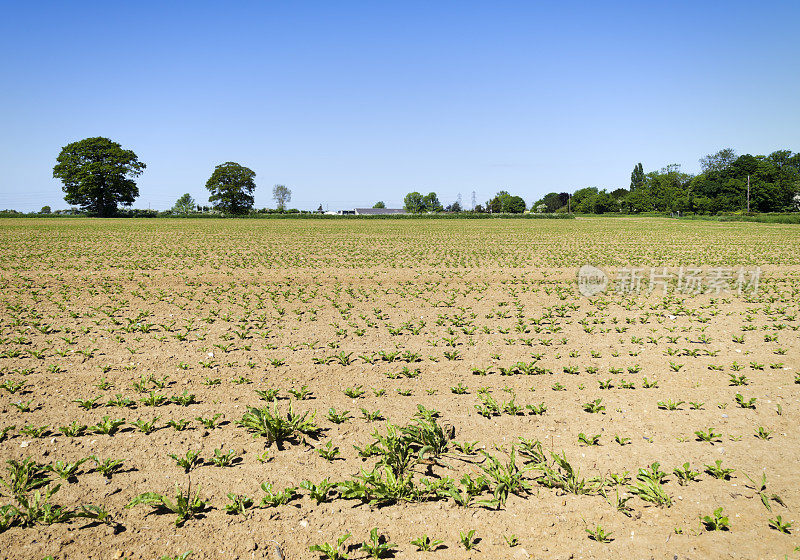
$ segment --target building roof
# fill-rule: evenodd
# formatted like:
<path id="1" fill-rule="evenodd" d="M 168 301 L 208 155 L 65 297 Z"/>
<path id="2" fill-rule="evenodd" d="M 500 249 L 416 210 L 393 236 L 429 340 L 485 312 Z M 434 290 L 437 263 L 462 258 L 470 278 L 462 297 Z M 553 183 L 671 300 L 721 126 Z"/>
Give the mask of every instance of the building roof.
<path id="1" fill-rule="evenodd" d="M 397 214 L 404 214 L 406 213 L 404 209 L 377 208 L 376 208 L 356 208 L 354 213 L 361 215 L 374 215 Z"/>

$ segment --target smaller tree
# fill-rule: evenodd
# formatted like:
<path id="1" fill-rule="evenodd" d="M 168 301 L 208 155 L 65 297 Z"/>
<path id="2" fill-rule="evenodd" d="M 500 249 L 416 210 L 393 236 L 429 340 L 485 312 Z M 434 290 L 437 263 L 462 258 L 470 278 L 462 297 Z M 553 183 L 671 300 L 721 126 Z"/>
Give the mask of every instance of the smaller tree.
<path id="1" fill-rule="evenodd" d="M 642 164 L 638 162 L 635 166 L 631 174 L 630 190 L 633 191 L 643 186 L 645 182 L 645 176 Z"/>
<path id="2" fill-rule="evenodd" d="M 385 209 L 386 207 L 385 203 L 382 201 L 377 201 L 373 206 L 374 209 Z"/>
<path id="3" fill-rule="evenodd" d="M 277 208 L 280 211 L 285 211 L 287 205 L 291 199 L 291 190 L 284 185 L 276 184 L 273 188 L 273 198 L 276 202 Z"/>
<path id="4" fill-rule="evenodd" d="M 172 209 L 171 209 L 173 213 L 186 214 L 195 211 L 196 207 L 196 203 L 189 193 L 185 193 L 180 197 L 178 199 Z"/>
<path id="5" fill-rule="evenodd" d="M 51 207 L 48 205 L 44 205 L 39 212 L 41 214 L 50 214 L 51 212 Z"/>
<path id="6" fill-rule="evenodd" d="M 446 207 L 445 211 L 451 213 L 458 213 L 462 211 L 462 209 L 461 205 L 457 200 Z"/>
<path id="7" fill-rule="evenodd" d="M 245 213 L 252 208 L 254 201 L 252 194 L 256 187 L 254 180 L 255 172 L 235 162 L 227 162 L 217 166 L 206 184 L 206 188 L 210 191 L 209 201 L 218 209 L 224 212 L 235 214 Z"/>

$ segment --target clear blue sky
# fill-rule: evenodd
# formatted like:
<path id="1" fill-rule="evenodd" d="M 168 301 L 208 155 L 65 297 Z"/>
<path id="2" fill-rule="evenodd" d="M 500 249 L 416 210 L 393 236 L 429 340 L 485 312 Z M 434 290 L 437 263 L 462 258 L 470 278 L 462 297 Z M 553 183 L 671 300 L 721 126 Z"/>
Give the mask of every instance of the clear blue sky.
<path id="1" fill-rule="evenodd" d="M 628 186 L 630 171 L 639 160 L 648 171 L 679 162 L 687 172 L 697 172 L 699 157 L 729 145 L 739 153 L 766 153 L 783 148 L 800 151 L 800 5 L 799 1 L 754 3 L 733 0 L 709 2 L 276 2 L 125 2 L 3 2 L 0 31 L 0 208 L 36 210 L 45 204 L 65 209 L 60 183 L 51 176 L 57 154 L 66 143 L 92 136 L 107 136 L 135 151 L 148 168 L 139 180 L 140 195 L 134 207 L 167 209 L 181 193 L 190 192 L 201 204 L 207 201 L 206 181 L 216 164 L 234 160 L 257 172 L 256 207 L 273 206 L 271 186 L 281 182 L 293 190 L 291 206 L 300 208 L 364 206 L 381 199 L 396 207 L 408 191 L 436 191 L 445 205 L 460 193 L 468 206 L 473 189 L 481 203 L 501 188 L 524 197 L 528 204 L 550 191 Z"/>

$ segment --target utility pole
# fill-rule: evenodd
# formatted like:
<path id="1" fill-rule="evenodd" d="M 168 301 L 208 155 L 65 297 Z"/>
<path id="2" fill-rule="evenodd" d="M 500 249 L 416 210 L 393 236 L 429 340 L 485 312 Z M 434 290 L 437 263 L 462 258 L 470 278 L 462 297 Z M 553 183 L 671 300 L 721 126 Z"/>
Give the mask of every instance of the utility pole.
<path id="1" fill-rule="evenodd" d="M 748 173 L 747 180 L 747 208 L 748 214 L 750 211 L 750 176 Z"/>
<path id="2" fill-rule="evenodd" d="M 568 213 L 571 214 L 571 194 L 569 194 L 568 201 Z"/>

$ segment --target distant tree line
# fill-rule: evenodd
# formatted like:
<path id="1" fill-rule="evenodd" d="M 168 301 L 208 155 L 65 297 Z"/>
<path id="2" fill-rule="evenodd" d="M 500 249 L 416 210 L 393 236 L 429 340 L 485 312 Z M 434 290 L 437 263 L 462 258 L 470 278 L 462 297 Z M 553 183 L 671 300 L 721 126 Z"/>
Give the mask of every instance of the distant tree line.
<path id="1" fill-rule="evenodd" d="M 800 154 L 785 150 L 776 151 L 768 155 L 736 155 L 733 149 L 727 148 L 699 159 L 703 170 L 697 175 L 682 173 L 678 164 L 669 165 L 658 171 L 645 173 L 640 162 L 632 170 L 629 188 L 620 188 L 610 191 L 593 187 L 578 189 L 573 194 L 550 192 L 532 205 L 535 212 L 557 212 L 598 213 L 619 212 L 632 214 L 646 212 L 712 214 L 747 211 L 758 212 L 790 212 L 800 210 Z M 749 185 L 749 209 L 748 204 L 748 181 Z"/>
<path id="2" fill-rule="evenodd" d="M 629 187 L 610 190 L 587 187 L 572 192 L 550 192 L 527 208 L 523 198 L 502 189 L 483 204 L 478 204 L 468 212 L 494 214 L 545 213 L 641 213 L 645 212 L 711 214 L 747 211 L 760 212 L 783 212 L 800 210 L 800 154 L 781 149 L 768 155 L 736 155 L 733 149 L 727 148 L 699 159 L 703 170 L 695 175 L 684 173 L 676 163 L 657 171 L 645 172 L 641 163 L 633 167 Z M 65 201 L 73 208 L 54 211 L 48 206 L 42 207 L 40 214 L 66 215 L 80 213 L 99 216 L 130 215 L 186 215 L 209 213 L 238 215 L 252 213 L 299 213 L 287 207 L 293 193 L 285 185 L 275 184 L 272 193 L 277 208 L 254 210 L 255 172 L 235 162 L 226 162 L 216 166 L 205 185 L 209 193 L 210 206 L 201 206 L 187 193 L 181 196 L 168 212 L 134 210 L 130 208 L 140 193 L 135 181 L 147 167 L 134 152 L 107 138 L 93 137 L 71 143 L 61 149 L 52 176 L 62 181 Z M 444 206 L 434 191 L 425 195 L 413 190 L 404 197 L 404 209 L 412 214 L 464 213 L 460 200 Z M 373 208 L 386 208 L 381 200 Z"/>
<path id="3" fill-rule="evenodd" d="M 415 191 L 407 194 L 404 200 L 404 209 L 408 212 L 413 214 L 445 212 L 450 213 L 459 213 L 465 211 L 459 201 L 454 202 L 443 208 L 437 195 L 434 191 L 424 196 Z M 526 211 L 526 203 L 522 197 L 511 195 L 506 191 L 501 190 L 491 199 L 484 204 L 478 204 L 470 212 L 477 213 L 522 213 Z"/>

